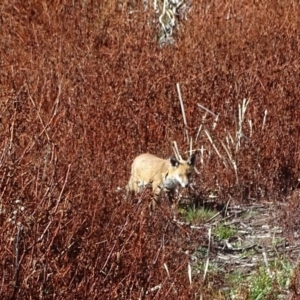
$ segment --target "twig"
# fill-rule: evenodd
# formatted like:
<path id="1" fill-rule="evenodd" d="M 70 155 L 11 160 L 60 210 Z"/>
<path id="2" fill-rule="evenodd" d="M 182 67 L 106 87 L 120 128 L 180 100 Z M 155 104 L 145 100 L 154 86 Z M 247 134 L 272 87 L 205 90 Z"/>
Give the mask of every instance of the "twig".
<path id="1" fill-rule="evenodd" d="M 161 15 L 159 17 L 159 22 L 161 25 L 165 34 L 167 31 L 164 24 L 163 19 L 164 14 L 165 16 L 166 10 L 166 0 L 163 1 L 163 6 Z"/>
<path id="2" fill-rule="evenodd" d="M 180 154 L 178 149 L 177 142 L 175 141 L 173 141 L 173 149 L 175 156 L 177 160 L 182 161 L 182 158 Z"/>
<path id="3" fill-rule="evenodd" d="M 20 236 L 23 228 L 21 224 L 18 224 L 17 227 L 17 233 L 15 245 L 15 266 L 14 283 L 14 288 L 13 293 L 11 297 L 11 299 L 14 299 L 19 288 L 19 246 Z"/>
<path id="4" fill-rule="evenodd" d="M 219 223 L 220 222 L 225 222 L 225 221 L 234 217 L 235 217 L 236 214 L 232 213 L 233 214 L 229 215 L 228 216 L 218 220 L 213 223 L 213 225 L 215 225 Z"/>
<path id="5" fill-rule="evenodd" d="M 266 268 L 267 273 L 270 277 L 271 273 L 269 267 L 269 265 L 265 250 L 264 249 L 262 253 L 264 261 Z"/>
<path id="6" fill-rule="evenodd" d="M 146 295 L 150 293 L 149 292 L 157 291 L 155 290 L 161 289 L 162 285 L 163 284 L 159 284 L 159 285 L 153 287 L 146 292 Z"/>
<path id="7" fill-rule="evenodd" d="M 211 221 L 221 214 L 221 212 L 216 213 L 213 217 L 211 217 L 208 221 L 207 219 L 206 223 L 212 222 Z"/>
<path id="8" fill-rule="evenodd" d="M 7 152 L 8 148 L 8 146 L 7 148 L 8 144 L 6 140 L 3 144 L 3 147 L 0 159 L 0 169 L 3 165 L 5 160 L 5 157 L 8 151 Z M 3 180 L 5 176 L 3 176 L 2 179 Z"/>
<path id="9" fill-rule="evenodd" d="M 107 264 L 112 254 L 112 253 L 116 246 L 117 242 L 116 241 L 111 249 L 110 253 L 109 253 L 107 258 L 100 272 L 106 275 L 104 271 L 103 271 Z"/>
<path id="10" fill-rule="evenodd" d="M 230 199 L 229 199 L 226 204 L 224 213 L 225 217 L 227 214 L 228 208 L 230 201 Z"/>
<path id="11" fill-rule="evenodd" d="M 229 133 L 226 129 L 226 132 L 228 132 L 228 135 L 226 137 L 226 141 L 229 147 L 230 142 L 233 146 L 234 145 L 234 141 L 230 133 L 230 131 Z"/>
<path id="12" fill-rule="evenodd" d="M 192 269 L 190 264 L 188 261 L 188 276 L 190 284 L 191 286 L 192 282 Z"/>
<path id="13" fill-rule="evenodd" d="M 219 117 L 219 113 L 216 117 L 212 126 L 212 130 L 214 130 L 216 128 Z"/>
<path id="14" fill-rule="evenodd" d="M 202 120 L 202 122 L 199 126 L 196 136 L 195 141 L 197 141 L 199 136 L 200 136 L 200 132 L 201 133 L 204 121 L 206 119 L 207 113 L 207 112 L 203 115 Z"/>
<path id="15" fill-rule="evenodd" d="M 203 124 L 200 124 L 200 125 L 197 132 L 196 136 L 195 141 L 197 141 L 200 134 L 202 130 Z"/>
<path id="16" fill-rule="evenodd" d="M 218 118 L 216 117 L 220 116 L 214 113 L 213 112 L 202 105 L 198 103 L 197 104 L 198 106 L 207 112 L 211 114 L 215 117 Z"/>
<path id="17" fill-rule="evenodd" d="M 208 139 L 212 145 L 215 151 L 219 157 L 220 158 L 222 159 L 222 157 L 220 153 L 214 143 L 208 131 L 206 130 L 204 131 Z"/>
<path id="18" fill-rule="evenodd" d="M 38 117 L 43 128 L 42 132 L 45 132 L 46 138 L 47 136 L 48 141 L 50 141 L 50 138 L 46 130 L 45 124 L 39 112 L 39 110 L 36 104 L 31 96 L 28 84 L 27 83 L 27 88 L 29 99 L 30 99 L 33 106 L 36 109 Z"/>
<path id="19" fill-rule="evenodd" d="M 216 249 L 226 253 L 242 253 L 251 250 L 256 250 L 257 244 L 255 244 L 242 248 L 243 247 L 238 248 L 234 248 L 227 240 L 224 240 L 225 244 L 225 245 L 221 245 L 216 247 Z M 225 247 L 226 246 L 226 249 Z"/>
<path id="20" fill-rule="evenodd" d="M 166 263 L 164 263 L 164 267 L 168 276 L 169 278 L 170 276 L 170 274 Z"/>
<path id="21" fill-rule="evenodd" d="M 201 155 L 200 156 L 200 160 L 202 166 L 204 163 L 204 151 L 206 150 L 203 146 L 203 144 L 200 149 L 199 150 L 199 151 Z"/>
<path id="22" fill-rule="evenodd" d="M 239 104 L 238 107 L 238 118 L 239 116 L 238 125 L 238 129 L 236 133 L 236 152 L 238 152 L 240 147 L 240 141 L 243 135 L 243 131 L 242 128 L 245 116 L 245 114 L 247 107 L 249 103 L 249 100 L 243 99 L 242 105 Z"/>
<path id="23" fill-rule="evenodd" d="M 14 130 L 14 126 L 16 114 L 16 110 L 15 109 L 13 119 L 10 129 L 10 134 L 11 132 L 10 137 L 9 148 L 9 152 L 11 152 L 13 140 Z"/>
<path id="24" fill-rule="evenodd" d="M 267 108 L 264 112 L 264 115 L 262 125 L 262 129 L 263 131 L 266 123 L 267 112 L 268 114 Z"/>
<path id="25" fill-rule="evenodd" d="M 191 157 L 193 150 L 192 151 L 193 148 L 193 141 L 191 136 L 190 141 L 190 147 L 189 154 Z"/>
<path id="26" fill-rule="evenodd" d="M 208 237 L 209 241 L 207 253 L 207 258 L 205 266 L 205 268 L 203 277 L 203 281 L 205 281 L 208 269 L 209 263 L 210 250 L 211 244 L 211 226 L 208 230 Z"/>
<path id="27" fill-rule="evenodd" d="M 185 128 L 185 132 L 187 140 L 188 141 L 189 141 L 189 137 L 187 124 L 185 112 L 182 98 L 181 93 L 180 86 L 178 82 L 176 85 L 177 90 L 180 103 L 181 107 L 181 108 L 183 119 L 184 124 Z"/>
<path id="28" fill-rule="evenodd" d="M 252 137 L 253 131 L 253 127 L 252 120 L 248 120 L 249 127 L 250 133 L 249 132 L 249 137 Z"/>
<path id="29" fill-rule="evenodd" d="M 162 248 L 164 247 L 164 235 L 165 237 L 164 233 L 162 239 L 161 244 L 157 252 L 157 254 L 153 263 L 154 266 L 156 263 Z"/>
<path id="30" fill-rule="evenodd" d="M 68 178 L 71 165 L 70 163 L 68 166 L 68 167 L 67 171 L 63 185 L 62 189 L 61 190 L 60 194 L 58 198 L 56 206 L 54 210 L 54 214 L 56 213 L 58 206 L 61 200 L 62 195 L 64 191 Z"/>
<path id="31" fill-rule="evenodd" d="M 223 147 L 228 156 L 229 160 L 231 163 L 235 173 L 236 179 L 236 180 L 237 185 L 239 181 L 238 178 L 238 174 L 237 165 L 235 161 L 232 157 L 232 156 L 229 151 L 225 144 L 221 141 L 221 144 Z"/>
<path id="32" fill-rule="evenodd" d="M 52 107 L 53 112 L 52 116 L 49 122 L 45 125 L 43 129 L 39 135 L 40 136 L 42 135 L 45 130 L 47 130 L 47 129 L 49 126 L 53 121 L 57 114 L 57 110 L 60 99 L 61 91 L 61 81 L 58 86 L 58 92 L 53 108 Z"/>
<path id="33" fill-rule="evenodd" d="M 28 251 L 31 249 L 37 244 L 43 240 L 45 234 L 50 226 L 52 222 L 53 221 L 50 221 L 43 232 L 41 236 L 39 237 L 37 241 L 36 241 L 30 246 L 25 250 Z"/>
<path id="34" fill-rule="evenodd" d="M 61 221 L 64 214 L 64 211 L 62 210 L 58 211 L 61 213 L 60 216 L 57 227 L 56 228 L 54 231 L 55 232 L 51 234 L 51 242 L 50 242 L 46 251 L 47 255 L 48 253 L 51 248 L 54 241 L 56 237 L 58 232 L 59 232 L 59 229 L 61 229 Z"/>
<path id="35" fill-rule="evenodd" d="M 155 12 L 158 10 L 157 1 L 158 0 L 154 0 L 153 3 L 153 7 Z"/>
<path id="36" fill-rule="evenodd" d="M 106 260 L 106 261 L 103 266 L 100 272 L 106 275 L 106 276 L 109 274 L 105 274 L 105 272 L 103 271 L 107 264 L 111 256 L 116 245 L 116 242 L 115 242 Z M 123 250 L 123 249 L 127 243 L 131 238 L 134 233 L 134 230 L 132 230 L 131 233 L 124 244 L 120 251 L 120 254 Z M 124 225 L 123 225 L 121 230 L 117 238 L 119 238 L 121 234 L 122 234 L 126 227 L 128 222 L 128 216 Z"/>

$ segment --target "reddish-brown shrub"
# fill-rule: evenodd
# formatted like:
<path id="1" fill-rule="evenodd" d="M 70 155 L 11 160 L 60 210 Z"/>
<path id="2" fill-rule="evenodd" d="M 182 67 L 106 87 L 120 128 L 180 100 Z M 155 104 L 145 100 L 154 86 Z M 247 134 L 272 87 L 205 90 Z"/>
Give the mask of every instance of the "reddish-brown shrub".
<path id="1" fill-rule="evenodd" d="M 0 189 L 1 259 L 2 263 L 0 293 L 3 299 L 29 299 L 33 298 L 58 299 L 151 299 L 192 299 L 195 294 L 202 292 L 201 274 L 195 275 L 193 284 L 189 285 L 187 273 L 188 255 L 201 243 L 205 243 L 205 232 L 196 233 L 173 222 L 171 208 L 164 204 L 150 215 L 146 195 L 141 203 L 128 203 L 124 199 L 131 161 L 138 153 L 148 151 L 165 158 L 171 154 L 171 141 L 176 140 L 183 152 L 188 149 L 175 83 L 180 83 L 190 134 L 194 139 L 201 123 L 209 133 L 222 157 L 219 157 L 203 131 L 194 145 L 195 149 L 205 148 L 202 164 L 198 159 L 199 176 L 195 180 L 196 192 L 212 190 L 219 192 L 221 202 L 229 195 L 237 202 L 270 197 L 274 200 L 296 188 L 299 175 L 299 50 L 300 46 L 298 33 L 300 6 L 293 0 L 278 4 L 270 0 L 261 2 L 228 0 L 220 2 L 194 1 L 187 20 L 181 20 L 176 28 L 174 45 L 159 47 L 157 40 L 157 17 L 150 9 L 145 11 L 139 3 L 130 14 L 134 1 L 125 3 L 121 9 L 117 1 L 59 1 L 49 2 L 32 0 L 5 2 L 1 5 L 0 58 L 0 120 L 1 149 L 0 170 L 1 176 Z M 239 106 L 245 98 L 250 100 L 245 117 L 240 149 L 235 151 Z M 237 166 L 236 174 L 223 145 L 230 134 L 233 140 L 229 151 Z M 198 102 L 220 116 L 213 130 L 214 117 L 198 107 Z M 161 283 L 161 289 L 149 291 Z"/>

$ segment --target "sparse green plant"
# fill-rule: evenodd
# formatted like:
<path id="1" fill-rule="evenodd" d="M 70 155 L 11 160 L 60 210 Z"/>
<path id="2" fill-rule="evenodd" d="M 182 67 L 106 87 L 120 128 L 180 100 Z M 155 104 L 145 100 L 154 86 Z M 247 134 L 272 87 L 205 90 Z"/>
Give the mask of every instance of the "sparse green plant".
<path id="1" fill-rule="evenodd" d="M 203 258 L 207 256 L 208 249 L 204 247 L 200 247 L 196 250 L 195 255 L 198 257 Z"/>
<path id="2" fill-rule="evenodd" d="M 253 256 L 255 254 L 255 250 L 253 249 L 248 249 L 250 250 L 243 251 L 240 256 L 241 260 L 242 259 Z M 233 246 L 237 247 L 236 245 Z"/>
<path id="3" fill-rule="evenodd" d="M 227 275 L 225 279 L 229 287 L 232 287 L 226 295 L 231 299 L 240 299 L 239 296 L 242 291 L 248 290 L 247 295 L 247 299 L 251 300 L 266 299 L 277 299 L 278 294 L 282 292 L 288 288 L 290 284 L 290 279 L 292 271 L 291 263 L 285 259 L 277 258 L 269 265 L 269 270 L 262 264 L 258 269 L 247 276 L 243 275 L 238 272 L 233 272 Z"/>
<path id="4" fill-rule="evenodd" d="M 238 272 L 232 272 L 226 276 L 226 280 L 229 286 L 233 288 L 229 289 L 229 295 L 230 299 L 239 299 L 238 296 L 239 295 L 241 290 L 243 290 L 245 284 L 244 283 L 244 278 L 242 274 Z"/>
<path id="5" fill-rule="evenodd" d="M 208 266 L 208 276 L 215 275 L 219 275 L 225 271 L 215 262 L 210 262 Z M 204 260 L 200 261 L 199 262 L 195 267 L 195 271 L 196 273 L 200 271 L 203 272 L 205 269 L 205 265 L 206 265 Z"/>
<path id="6" fill-rule="evenodd" d="M 195 223 L 203 223 L 205 222 L 214 216 L 215 212 L 214 211 L 203 208 L 198 209 L 194 208 L 190 208 L 186 209 L 180 209 L 180 213 L 184 219 L 188 222 Z"/>
<path id="7" fill-rule="evenodd" d="M 285 240 L 281 237 L 273 237 L 272 242 L 273 247 L 275 248 L 283 242 Z"/>
<path id="8" fill-rule="evenodd" d="M 264 299 L 272 292 L 273 284 L 272 285 L 272 280 L 265 267 L 260 267 L 257 273 L 255 276 L 251 276 L 249 282 L 249 300 L 253 300 Z"/>
<path id="9" fill-rule="evenodd" d="M 290 280 L 293 272 L 293 267 L 290 261 L 285 258 L 282 259 L 278 258 L 277 259 L 276 258 L 272 264 L 271 262 L 271 268 L 275 274 L 275 276 L 277 283 L 279 287 L 282 287 L 282 289 L 286 289 L 288 288 L 290 284 Z"/>
<path id="10" fill-rule="evenodd" d="M 237 233 L 237 229 L 231 226 L 227 225 L 223 223 L 221 223 L 215 227 L 213 231 L 214 235 L 219 239 L 227 239 L 232 237 L 233 236 Z"/>

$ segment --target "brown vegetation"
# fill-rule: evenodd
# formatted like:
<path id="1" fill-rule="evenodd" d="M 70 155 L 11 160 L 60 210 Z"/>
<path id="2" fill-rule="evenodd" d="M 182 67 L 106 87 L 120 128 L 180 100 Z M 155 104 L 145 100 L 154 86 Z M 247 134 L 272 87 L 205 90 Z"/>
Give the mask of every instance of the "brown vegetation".
<path id="1" fill-rule="evenodd" d="M 151 8 L 145 11 L 142 6 L 129 1 L 121 7 L 117 1 L 3 1 L 0 5 L 0 150 L 0 225 L 1 241 L 0 294 L 2 299 L 191 299 L 202 292 L 205 300 L 214 298 L 201 282 L 202 274 L 194 274 L 191 285 L 187 273 L 189 256 L 199 245 L 206 243 L 206 232 L 197 232 L 173 222 L 171 209 L 166 202 L 151 215 L 148 208 L 149 196 L 147 191 L 132 203 L 124 201 L 125 186 L 128 181 L 132 159 L 145 150 L 164 158 L 172 154 L 171 143 L 175 139 L 183 152 L 188 149 L 175 83 L 180 83 L 190 135 L 194 139 L 202 123 L 203 129 L 193 148 L 204 148 L 203 163 L 199 159 L 196 165 L 201 174 L 195 178 L 195 195 L 214 190 L 220 202 L 258 201 L 263 198 L 281 200 L 297 187 L 299 175 L 300 131 L 300 65 L 299 56 L 300 48 L 299 27 L 300 4 L 295 1 L 260 1 L 238 0 L 216 1 L 193 1 L 187 20 L 181 20 L 174 33 L 175 43 L 161 48 L 157 42 L 157 17 Z M 236 152 L 236 136 L 238 120 L 238 106 L 244 99 L 250 100 L 245 116 L 241 145 Z M 293 213 L 283 215 L 283 221 L 287 217 L 286 229 L 299 230 L 299 222 L 295 222 L 299 215 L 298 197 L 292 197 Z M 222 146 L 231 134 L 234 143 L 227 143 L 233 161 Z M 210 286 L 216 288 L 222 284 L 222 278 L 210 278 Z M 220 116 L 214 129 L 215 117 L 200 108 L 198 103 Z M 221 156 L 217 155 L 204 130 L 209 133 Z M 237 171 L 231 166 L 232 161 L 236 162 Z"/>

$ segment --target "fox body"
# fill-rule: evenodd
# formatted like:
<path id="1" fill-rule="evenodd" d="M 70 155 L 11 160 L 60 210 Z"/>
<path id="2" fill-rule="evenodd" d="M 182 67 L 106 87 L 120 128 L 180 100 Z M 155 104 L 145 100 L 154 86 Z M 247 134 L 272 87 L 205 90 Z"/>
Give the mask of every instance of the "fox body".
<path id="1" fill-rule="evenodd" d="M 189 186 L 194 171 L 195 163 L 195 153 L 190 156 L 187 160 L 178 160 L 172 157 L 168 159 L 162 159 L 151 154 L 146 153 L 138 156 L 133 161 L 131 169 L 131 176 L 127 187 L 128 193 L 134 194 L 138 192 L 140 188 L 148 184 L 151 184 L 156 199 L 160 198 L 162 192 L 169 192 L 170 197 L 172 197 L 177 187 L 181 186 L 185 188 Z"/>

